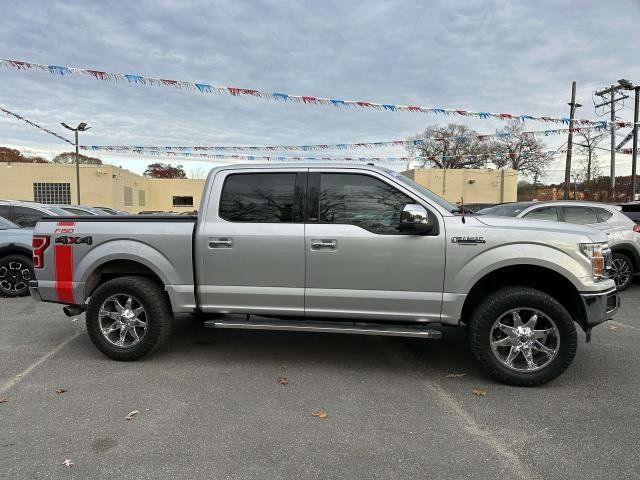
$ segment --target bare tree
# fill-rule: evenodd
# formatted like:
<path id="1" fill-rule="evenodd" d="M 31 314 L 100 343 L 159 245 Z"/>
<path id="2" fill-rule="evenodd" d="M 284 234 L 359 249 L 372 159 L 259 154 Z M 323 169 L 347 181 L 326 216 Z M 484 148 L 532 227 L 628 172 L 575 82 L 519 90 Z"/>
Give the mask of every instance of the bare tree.
<path id="1" fill-rule="evenodd" d="M 208 171 L 204 168 L 200 167 L 198 168 L 190 169 L 189 172 L 188 177 L 192 179 L 202 179 L 206 178 Z"/>
<path id="2" fill-rule="evenodd" d="M 410 155 L 418 155 L 421 159 L 421 167 L 430 166 L 443 169 L 478 168 L 486 166 L 490 146 L 489 142 L 484 142 L 478 137 L 478 133 L 464 125 L 452 124 L 445 126 L 430 126 L 422 133 L 411 139 L 420 141 L 422 143 L 409 148 Z"/>
<path id="3" fill-rule="evenodd" d="M 550 156 L 546 154 L 544 150 L 546 146 L 540 139 L 523 131 L 523 124 L 516 120 L 509 122 L 503 129 L 496 131 L 496 137 L 488 143 L 491 143 L 490 151 L 496 155 L 491 160 L 498 168 L 511 168 L 526 176 L 533 177 L 536 181 L 540 178 L 544 177 L 545 171 L 551 160 Z"/>
<path id="4" fill-rule="evenodd" d="M 602 169 L 599 162 L 597 154 L 597 150 L 599 143 L 609 134 L 605 132 L 591 130 L 582 130 L 577 133 L 577 140 L 575 143 L 579 148 L 578 152 L 586 156 L 581 161 L 582 175 L 586 182 L 596 178 L 602 176 Z"/>

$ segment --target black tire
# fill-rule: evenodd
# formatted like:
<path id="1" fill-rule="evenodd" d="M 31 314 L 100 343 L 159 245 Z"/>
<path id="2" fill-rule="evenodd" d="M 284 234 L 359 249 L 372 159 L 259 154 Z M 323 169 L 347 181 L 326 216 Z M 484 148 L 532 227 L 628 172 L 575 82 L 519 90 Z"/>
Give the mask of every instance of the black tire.
<path id="1" fill-rule="evenodd" d="M 173 316 L 169 300 L 162 287 L 155 282 L 147 278 L 138 276 L 127 276 L 110 280 L 99 286 L 92 294 L 86 310 L 86 324 L 89 336 L 96 347 L 104 354 L 112 359 L 122 361 L 131 361 L 139 359 L 162 346 L 170 336 L 173 326 Z M 132 346 L 117 346 L 109 342 L 103 333 L 100 323 L 100 310 L 104 302 L 116 295 L 130 296 L 136 298 L 136 304 L 144 308 L 144 318 L 147 326 L 144 334 L 139 342 Z"/>
<path id="2" fill-rule="evenodd" d="M 617 252 L 612 254 L 612 266 L 610 276 L 615 282 L 619 291 L 625 290 L 631 283 L 634 275 L 634 268 L 633 263 L 629 257 L 625 254 Z"/>
<path id="3" fill-rule="evenodd" d="M 573 360 L 577 347 L 577 334 L 573 320 L 565 308 L 550 295 L 530 287 L 507 287 L 488 295 L 476 308 L 469 322 L 469 337 L 470 347 L 474 355 L 491 377 L 502 383 L 518 386 L 536 386 L 549 382 L 563 373 Z M 549 363 L 536 371 L 517 371 L 505 365 L 491 349 L 492 327 L 496 321 L 512 310 L 520 308 L 537 310 L 554 322 L 558 332 L 559 345 L 556 345 L 556 353 L 552 360 L 546 359 Z M 500 348 L 512 348 L 508 346 Z"/>
<path id="4" fill-rule="evenodd" d="M 23 297 L 29 295 L 29 280 L 35 278 L 33 268 L 32 259 L 22 254 L 10 254 L 0 258 L 0 296 L 9 297 Z M 18 264 L 22 267 L 17 268 Z"/>

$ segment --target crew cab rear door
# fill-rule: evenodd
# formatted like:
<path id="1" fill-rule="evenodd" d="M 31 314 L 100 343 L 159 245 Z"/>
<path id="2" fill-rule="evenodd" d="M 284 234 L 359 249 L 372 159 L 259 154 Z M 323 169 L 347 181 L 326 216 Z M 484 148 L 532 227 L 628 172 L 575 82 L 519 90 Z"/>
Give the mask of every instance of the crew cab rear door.
<path id="1" fill-rule="evenodd" d="M 263 314 L 268 315 L 304 315 L 305 258 L 304 253 L 304 196 L 306 184 L 306 168 L 290 169 L 254 169 L 222 170 L 214 177 L 203 221 L 198 229 L 197 268 L 199 275 L 198 291 L 201 309 L 206 312 Z"/>
<path id="2" fill-rule="evenodd" d="M 325 316 L 379 320 L 436 321 L 440 319 L 445 261 L 445 232 L 441 217 L 411 193 L 380 174 L 370 171 L 310 168 L 308 180 L 308 217 L 305 236 L 306 266 L 305 312 L 307 317 Z M 421 203 L 440 226 L 428 235 L 404 234 L 399 229 L 401 212 L 405 205 Z"/>

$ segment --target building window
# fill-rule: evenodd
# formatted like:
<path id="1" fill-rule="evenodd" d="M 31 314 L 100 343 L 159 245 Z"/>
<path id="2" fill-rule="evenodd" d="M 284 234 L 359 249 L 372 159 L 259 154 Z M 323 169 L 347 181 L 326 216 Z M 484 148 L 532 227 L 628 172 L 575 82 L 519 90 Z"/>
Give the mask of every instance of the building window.
<path id="1" fill-rule="evenodd" d="M 139 190 L 138 192 L 139 202 L 139 206 L 146 206 L 146 192 L 143 190 Z"/>
<path id="2" fill-rule="evenodd" d="M 193 206 L 193 197 L 191 196 L 173 196 L 173 206 L 176 207 L 180 207 Z"/>
<path id="3" fill-rule="evenodd" d="M 33 182 L 33 193 L 34 201 L 39 203 L 54 204 L 71 204 L 71 198 L 70 183 L 60 183 L 38 182 Z"/>
<path id="4" fill-rule="evenodd" d="M 131 187 L 124 187 L 124 205 L 127 206 L 133 206 L 133 191 Z"/>

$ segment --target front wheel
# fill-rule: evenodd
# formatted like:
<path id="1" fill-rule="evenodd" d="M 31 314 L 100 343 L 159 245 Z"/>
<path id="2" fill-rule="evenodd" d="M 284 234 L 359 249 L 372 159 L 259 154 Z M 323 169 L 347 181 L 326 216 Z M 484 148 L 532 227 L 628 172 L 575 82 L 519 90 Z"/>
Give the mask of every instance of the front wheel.
<path id="1" fill-rule="evenodd" d="M 519 386 L 534 386 L 546 383 L 558 377 L 571 363 L 577 350 L 577 334 L 572 318 L 564 307 L 551 296 L 536 289 L 525 287 L 509 287 L 494 292 L 478 305 L 473 313 L 469 323 L 469 339 L 472 352 L 489 375 L 502 383 Z"/>
<path id="2" fill-rule="evenodd" d="M 173 317 L 169 301 L 161 286 L 146 277 L 128 276 L 109 280 L 97 288 L 92 294 L 86 310 L 86 325 L 91 340 L 100 351 L 112 359 L 124 361 L 136 360 L 158 348 L 166 341 L 172 331 Z"/>
<path id="3" fill-rule="evenodd" d="M 612 263 L 609 277 L 614 280 L 619 291 L 625 290 L 631 283 L 634 272 L 633 264 L 630 258 L 626 254 L 615 252 L 612 256 Z"/>

